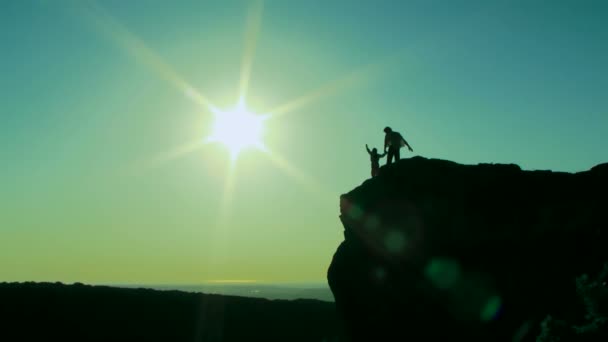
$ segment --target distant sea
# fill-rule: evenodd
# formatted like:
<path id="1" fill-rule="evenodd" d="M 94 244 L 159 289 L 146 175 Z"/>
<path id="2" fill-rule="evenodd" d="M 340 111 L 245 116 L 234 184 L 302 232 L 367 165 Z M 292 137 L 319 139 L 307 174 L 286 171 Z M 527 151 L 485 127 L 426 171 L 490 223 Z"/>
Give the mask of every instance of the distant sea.
<path id="1" fill-rule="evenodd" d="M 326 283 L 268 283 L 248 282 L 244 283 L 222 282 L 212 282 L 214 283 L 192 284 L 180 284 L 174 285 L 164 284 L 160 285 L 154 284 L 104 284 L 110 286 L 126 288 L 145 288 L 159 290 L 175 290 L 189 292 L 197 292 L 211 294 L 216 294 L 259 298 L 292 300 L 299 299 L 313 299 L 331 302 L 334 301 L 333 294 Z"/>

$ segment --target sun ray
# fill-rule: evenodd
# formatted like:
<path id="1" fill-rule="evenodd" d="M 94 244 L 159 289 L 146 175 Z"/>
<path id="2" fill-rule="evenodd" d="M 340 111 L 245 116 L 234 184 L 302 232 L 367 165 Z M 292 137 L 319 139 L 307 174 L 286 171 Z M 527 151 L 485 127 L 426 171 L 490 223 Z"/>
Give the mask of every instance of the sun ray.
<path id="1" fill-rule="evenodd" d="M 258 0 L 253 3 L 249 9 L 245 34 L 245 43 L 241 68 L 241 73 L 239 87 L 239 103 L 244 103 L 247 95 L 253 62 L 257 45 L 257 41 L 261 26 L 264 4 L 262 0 Z"/>
<path id="2" fill-rule="evenodd" d="M 371 81 L 377 78 L 392 67 L 394 62 L 398 61 L 402 57 L 402 53 L 397 53 L 378 62 L 372 63 L 352 71 L 345 76 L 330 82 L 308 93 L 276 107 L 268 112 L 271 118 L 277 118 L 318 101 L 328 98 L 348 89 Z"/>
<path id="3" fill-rule="evenodd" d="M 217 226 L 222 228 L 226 225 L 229 215 L 229 209 L 232 203 L 235 182 L 236 176 L 236 163 L 231 160 L 229 165 L 224 184 L 221 201 L 220 202 L 219 211 L 217 221 Z"/>
<path id="4" fill-rule="evenodd" d="M 190 141 L 175 147 L 169 151 L 161 153 L 152 159 L 150 163 L 151 166 L 157 166 L 179 158 L 185 155 L 193 152 L 200 149 L 204 146 L 204 142 L 200 140 L 196 140 L 194 141 Z"/>
<path id="5" fill-rule="evenodd" d="M 100 33 L 122 48 L 137 61 L 144 64 L 154 71 L 162 79 L 175 87 L 201 106 L 210 107 L 211 103 L 205 96 L 198 91 L 186 81 L 168 64 L 157 54 L 151 49 L 138 37 L 129 30 L 106 11 L 94 0 L 79 3 L 83 9 L 82 13 L 86 16 L 85 21 L 92 24 L 95 29 Z"/>
<path id="6" fill-rule="evenodd" d="M 279 169 L 302 185 L 306 189 L 324 198 L 333 200 L 338 194 L 328 190 L 317 180 L 313 177 L 294 166 L 290 162 L 275 151 L 270 151 L 269 149 L 265 149 L 263 154 L 267 156 L 272 163 Z"/>

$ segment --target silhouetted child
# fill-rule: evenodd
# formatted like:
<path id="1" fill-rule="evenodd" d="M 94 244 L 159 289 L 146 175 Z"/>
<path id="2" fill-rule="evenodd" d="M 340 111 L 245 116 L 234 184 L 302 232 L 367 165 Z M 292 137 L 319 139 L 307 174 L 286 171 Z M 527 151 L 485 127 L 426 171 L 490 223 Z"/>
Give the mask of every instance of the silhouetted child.
<path id="1" fill-rule="evenodd" d="M 366 145 L 366 149 L 369 155 L 370 155 L 371 167 L 371 176 L 374 177 L 378 175 L 380 166 L 379 163 L 380 158 L 383 158 L 386 154 L 386 152 L 382 154 L 378 154 L 377 150 L 378 149 L 374 148 L 370 151 L 370 150 L 367 144 Z"/>

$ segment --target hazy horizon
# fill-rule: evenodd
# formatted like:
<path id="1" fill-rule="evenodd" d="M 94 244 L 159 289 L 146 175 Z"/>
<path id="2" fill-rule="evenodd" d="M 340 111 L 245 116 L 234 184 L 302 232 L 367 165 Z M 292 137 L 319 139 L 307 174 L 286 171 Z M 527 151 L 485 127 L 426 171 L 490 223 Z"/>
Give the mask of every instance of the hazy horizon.
<path id="1" fill-rule="evenodd" d="M 172 290 L 210 294 L 216 294 L 259 298 L 292 300 L 297 299 L 314 299 L 333 302 L 334 298 L 327 282 L 279 282 L 275 283 L 267 282 L 219 282 L 215 281 L 195 284 L 150 284 L 128 283 L 109 283 L 87 284 L 88 285 L 110 286 L 120 288 L 141 288 L 159 290 L 163 291 Z"/>
<path id="2" fill-rule="evenodd" d="M 402 151 L 402 158 L 418 155 L 464 163 L 516 163 L 523 168 L 578 172 L 608 161 L 605 139 L 608 134 L 608 26 L 608 2 L 598 1 L 390 1 L 368 2 L 338 1 L 175 1 L 30 1 L 5 1 L 0 4 L 0 111 L 0 281 L 51 281 L 92 283 L 195 284 L 213 281 L 300 282 L 325 283 L 327 269 L 344 233 L 338 216 L 339 196 L 369 179 L 369 159 L 364 146 L 382 148 L 385 125 L 402 133 L 416 152 Z M 250 148 L 237 155 L 223 145 L 214 121 L 240 101 L 257 116 L 267 115 L 259 148 Z M 253 126 L 235 123 L 232 128 L 245 136 Z M 221 143 L 201 143 L 215 136 Z"/>

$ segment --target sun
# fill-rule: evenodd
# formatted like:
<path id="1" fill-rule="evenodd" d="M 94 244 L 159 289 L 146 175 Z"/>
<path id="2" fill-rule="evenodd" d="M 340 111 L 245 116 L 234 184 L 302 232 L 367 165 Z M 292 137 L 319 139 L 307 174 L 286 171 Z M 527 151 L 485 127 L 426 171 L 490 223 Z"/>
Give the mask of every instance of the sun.
<path id="1" fill-rule="evenodd" d="M 237 106 L 229 110 L 224 111 L 216 109 L 212 109 L 215 118 L 211 135 L 207 138 L 207 142 L 217 142 L 222 144 L 229 150 L 232 162 L 236 159 L 241 151 L 248 149 L 266 150 L 263 140 L 264 130 L 264 121 L 268 118 L 266 116 L 255 114 L 249 111 L 244 103 L 240 102 Z"/>

